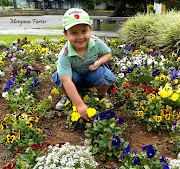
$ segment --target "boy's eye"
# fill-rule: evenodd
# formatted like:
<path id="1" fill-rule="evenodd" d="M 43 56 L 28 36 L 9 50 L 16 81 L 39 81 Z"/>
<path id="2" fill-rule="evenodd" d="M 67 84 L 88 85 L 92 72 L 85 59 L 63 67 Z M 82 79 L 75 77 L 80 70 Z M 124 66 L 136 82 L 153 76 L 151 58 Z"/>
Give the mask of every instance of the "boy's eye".
<path id="1" fill-rule="evenodd" d="M 84 33 L 85 33 L 88 31 L 86 30 L 81 31 Z"/>
<path id="2" fill-rule="evenodd" d="M 74 35 L 78 33 L 76 32 L 72 32 L 73 33 L 70 33 Z"/>

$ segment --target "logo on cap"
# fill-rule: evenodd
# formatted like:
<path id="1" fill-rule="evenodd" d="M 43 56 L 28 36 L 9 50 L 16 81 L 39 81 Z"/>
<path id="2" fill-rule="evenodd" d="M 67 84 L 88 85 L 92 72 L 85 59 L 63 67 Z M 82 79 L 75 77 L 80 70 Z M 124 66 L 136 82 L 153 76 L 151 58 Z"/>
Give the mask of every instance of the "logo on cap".
<path id="1" fill-rule="evenodd" d="M 80 18 L 79 14 L 75 14 L 74 16 L 77 20 L 78 19 Z"/>

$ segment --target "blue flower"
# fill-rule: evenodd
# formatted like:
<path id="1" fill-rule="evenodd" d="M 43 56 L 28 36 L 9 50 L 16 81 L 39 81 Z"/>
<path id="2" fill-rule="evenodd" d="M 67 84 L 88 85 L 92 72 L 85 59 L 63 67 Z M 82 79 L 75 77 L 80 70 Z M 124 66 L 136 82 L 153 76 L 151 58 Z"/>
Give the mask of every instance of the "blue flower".
<path id="1" fill-rule="evenodd" d="M 171 67 L 169 69 L 170 72 L 174 72 L 175 70 L 175 68 Z"/>
<path id="2" fill-rule="evenodd" d="M 116 147 L 119 147 L 121 142 L 120 138 L 119 137 L 114 135 L 112 139 L 112 145 Z"/>
<path id="3" fill-rule="evenodd" d="M 159 73 L 160 75 L 159 69 L 157 69 L 152 73 L 152 77 L 153 75 L 154 77 L 158 75 Z"/>
<path id="4" fill-rule="evenodd" d="M 157 151 L 156 149 L 155 151 L 152 145 L 149 145 L 141 148 L 143 149 L 141 150 L 146 151 L 147 157 L 147 158 L 151 158 L 149 159 L 153 158 Z"/>
<path id="5" fill-rule="evenodd" d="M 124 120 L 123 118 L 119 118 L 119 124 L 121 124 L 125 121 Z"/>
<path id="6" fill-rule="evenodd" d="M 133 68 L 131 69 L 132 68 L 128 68 L 128 73 L 129 73 L 133 72 Z"/>
<path id="7" fill-rule="evenodd" d="M 107 119 L 115 118 L 115 113 L 109 110 L 106 112 L 99 113 L 99 115 L 98 115 L 100 119 L 100 120 Z"/>
<path id="8" fill-rule="evenodd" d="M 177 71 L 173 73 L 170 77 L 171 81 L 173 81 L 179 77 L 179 71 L 178 73 Z"/>
<path id="9" fill-rule="evenodd" d="M 140 160 L 138 156 L 136 156 L 134 162 L 135 165 L 140 165 Z"/>
<path id="10" fill-rule="evenodd" d="M 102 136 L 99 135 L 98 138 L 100 140 L 102 140 Z"/>
<path id="11" fill-rule="evenodd" d="M 130 153 L 130 147 L 128 147 L 124 150 L 126 151 L 123 151 L 121 156 L 124 157 L 129 151 Z"/>

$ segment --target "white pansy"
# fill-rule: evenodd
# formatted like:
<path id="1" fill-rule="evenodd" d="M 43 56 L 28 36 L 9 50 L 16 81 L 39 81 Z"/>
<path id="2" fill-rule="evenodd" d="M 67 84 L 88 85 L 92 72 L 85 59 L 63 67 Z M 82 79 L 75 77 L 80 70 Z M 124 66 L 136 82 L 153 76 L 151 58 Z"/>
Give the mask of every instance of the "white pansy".
<path id="1" fill-rule="evenodd" d="M 122 66 L 120 70 L 123 72 L 126 70 L 126 66 Z"/>
<path id="2" fill-rule="evenodd" d="M 123 78 L 124 77 L 124 73 L 119 73 L 118 76 L 119 78 Z"/>
<path id="3" fill-rule="evenodd" d="M 3 77 L 5 76 L 5 73 L 0 70 L 0 76 Z"/>
<path id="4" fill-rule="evenodd" d="M 8 92 L 3 92 L 2 95 L 3 98 L 6 98 L 8 96 Z"/>
<path id="5" fill-rule="evenodd" d="M 23 88 L 21 87 L 16 89 L 16 93 L 20 94 L 23 90 Z"/>
<path id="6" fill-rule="evenodd" d="M 127 61 L 126 65 L 129 67 L 133 64 L 129 61 Z"/>
<path id="7" fill-rule="evenodd" d="M 51 68 L 48 64 L 46 67 L 45 65 L 45 70 L 49 70 Z"/>

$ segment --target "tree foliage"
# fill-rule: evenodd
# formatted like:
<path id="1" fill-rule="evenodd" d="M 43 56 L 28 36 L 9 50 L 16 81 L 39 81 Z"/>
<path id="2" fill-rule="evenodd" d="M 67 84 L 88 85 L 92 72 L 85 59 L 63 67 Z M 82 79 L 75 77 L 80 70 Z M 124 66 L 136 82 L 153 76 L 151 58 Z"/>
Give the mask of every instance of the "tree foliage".
<path id="1" fill-rule="evenodd" d="M 10 0 L 0 0 L 0 6 L 9 6 L 10 4 Z"/>

